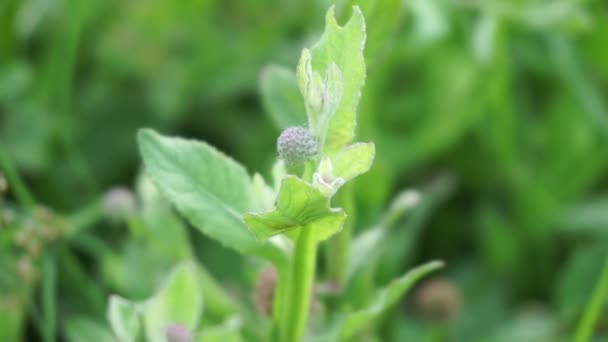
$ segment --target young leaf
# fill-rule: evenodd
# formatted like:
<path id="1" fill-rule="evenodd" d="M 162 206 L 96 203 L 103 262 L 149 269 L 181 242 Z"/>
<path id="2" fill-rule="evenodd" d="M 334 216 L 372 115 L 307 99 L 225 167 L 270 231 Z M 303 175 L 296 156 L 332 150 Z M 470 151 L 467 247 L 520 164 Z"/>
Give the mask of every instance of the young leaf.
<path id="1" fill-rule="evenodd" d="M 298 76 L 301 89 L 307 82 L 305 77 L 317 74 L 326 75 L 333 62 L 341 73 L 343 83 L 342 94 L 339 105 L 330 121 L 326 136 L 324 147 L 327 152 L 334 153 L 353 140 L 356 121 L 356 111 L 365 77 L 365 65 L 363 51 L 365 40 L 365 24 L 362 12 L 356 5 L 353 9 L 353 15 L 344 27 L 339 26 L 334 15 L 334 7 L 330 8 L 326 16 L 326 28 L 320 40 L 310 51 L 304 50 L 302 59 L 298 68 Z M 310 54 L 311 72 L 307 73 L 305 65 L 308 53 Z"/>
<path id="2" fill-rule="evenodd" d="M 319 72 L 312 70 L 311 57 L 309 49 L 304 49 L 301 56 L 297 70 L 300 88 L 303 95 L 308 119 L 308 126 L 311 131 L 319 140 L 323 146 L 326 139 L 326 135 L 329 123 L 339 107 L 342 98 L 344 87 L 343 77 L 341 72 L 335 63 L 331 62 L 327 68 L 323 78 Z"/>
<path id="3" fill-rule="evenodd" d="M 154 342 L 162 342 L 166 341 L 166 329 L 172 325 L 179 325 L 193 332 L 197 326 L 203 310 L 203 300 L 202 293 L 197 282 L 197 276 L 194 265 L 186 263 L 179 266 L 173 271 L 166 282 L 151 300 L 145 303 L 142 312 L 144 320 L 147 339 Z"/>
<path id="4" fill-rule="evenodd" d="M 278 128 L 282 130 L 294 126 L 304 126 L 306 123 L 306 114 L 305 109 L 302 103 L 302 97 L 298 90 L 297 80 L 294 74 L 291 70 L 285 68 L 277 65 L 269 65 L 264 68 L 260 77 L 260 84 L 262 100 L 268 114 Z"/>
<path id="5" fill-rule="evenodd" d="M 334 167 L 334 176 L 343 178 L 345 182 L 368 171 L 371 167 L 375 156 L 375 148 L 374 144 L 370 142 L 371 143 L 356 143 L 345 148 L 337 153 L 333 161 Z"/>
<path id="6" fill-rule="evenodd" d="M 316 229 L 317 239 L 323 240 L 340 230 L 346 216 L 342 209 L 333 209 L 329 207 L 328 199 L 309 184 L 293 176 L 288 176 L 283 181 L 278 195 L 276 209 L 270 212 L 259 214 L 252 213 L 246 214 L 244 218 L 251 230 L 255 233 L 259 240 L 264 241 L 273 236 L 306 226 L 305 230 L 311 228 Z"/>
<path id="7" fill-rule="evenodd" d="M 109 300 L 107 318 L 114 333 L 119 340 L 126 342 L 135 341 L 137 337 L 139 329 L 139 318 L 135 304 L 117 295 L 110 295 Z"/>
<path id="8" fill-rule="evenodd" d="M 369 306 L 362 310 L 347 315 L 340 323 L 335 332 L 335 340 L 341 341 L 350 339 L 358 332 L 372 324 L 374 319 L 397 302 L 416 282 L 429 273 L 440 268 L 444 265 L 442 261 L 433 261 L 418 267 L 410 271 L 403 276 L 394 280 L 385 287 L 379 290 Z"/>
<path id="9" fill-rule="evenodd" d="M 253 210 L 258 211 L 267 211 L 272 209 L 275 197 L 274 191 L 271 187 L 267 185 L 262 176 L 259 173 L 255 173 L 252 179 L 252 196 L 254 204 L 253 205 Z"/>
<path id="10" fill-rule="evenodd" d="M 201 332 L 197 336 L 197 342 L 239 342 L 243 341 L 239 333 L 242 323 L 241 319 L 237 317 L 234 317 L 224 322 L 220 325 L 212 326 L 203 328 Z"/>
<path id="11" fill-rule="evenodd" d="M 138 140 L 140 149 L 148 175 L 161 191 L 192 224 L 206 234 L 227 246 L 243 253 L 252 251 L 260 247 L 248 230 L 240 215 L 251 209 L 251 185 L 250 178 L 245 169 L 236 162 L 205 143 L 191 140 L 164 137 L 149 129 L 139 131 Z"/>

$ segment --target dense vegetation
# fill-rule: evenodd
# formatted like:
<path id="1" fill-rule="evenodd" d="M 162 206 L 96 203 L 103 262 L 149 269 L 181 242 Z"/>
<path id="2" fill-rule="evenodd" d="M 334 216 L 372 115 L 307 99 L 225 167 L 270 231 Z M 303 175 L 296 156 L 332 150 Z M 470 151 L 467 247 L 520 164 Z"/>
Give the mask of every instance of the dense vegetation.
<path id="1" fill-rule="evenodd" d="M 336 1 L 335 14 L 342 25 L 353 15 L 352 5 L 360 5 L 368 32 L 365 47 L 366 78 L 357 110 L 356 141 L 374 141 L 376 153 L 373 168 L 340 190 L 338 202 L 349 214 L 348 235 L 344 231 L 319 246 L 318 275 L 309 331 L 324 331 L 346 312 L 361 310 L 377 302 L 377 291 L 416 266 L 439 258 L 446 265 L 417 283 L 404 299 L 379 311 L 355 338 L 384 341 L 551 341 L 608 337 L 608 318 L 604 309 L 608 290 L 608 194 L 608 4 L 604 1 L 397 0 Z M 325 14 L 333 1 L 244 1 L 194 0 L 173 1 L 3 0 L 0 4 L 0 165 L 2 173 L 0 212 L 0 341 L 116 341 L 107 313 L 110 293 L 137 301 L 152 297 L 171 273 L 177 279 L 184 269 L 196 268 L 203 309 L 197 325 L 208 340 L 234 338 L 262 341 L 272 329 L 265 280 L 274 278 L 263 259 L 244 256 L 210 238 L 177 212 L 144 175 L 136 137 L 139 128 L 148 127 L 164 134 L 204 140 L 270 181 L 276 154 L 276 140 L 283 129 L 305 116 L 304 99 L 290 91 L 302 48 L 313 46 L 325 28 Z M 348 262 L 334 255 L 336 250 L 347 250 Z M 351 276 L 354 280 L 346 288 L 334 285 Z M 343 265 L 359 265 L 354 277 Z M 357 240 L 374 229 L 382 234 Z M 364 242 L 376 241 L 371 250 Z"/>

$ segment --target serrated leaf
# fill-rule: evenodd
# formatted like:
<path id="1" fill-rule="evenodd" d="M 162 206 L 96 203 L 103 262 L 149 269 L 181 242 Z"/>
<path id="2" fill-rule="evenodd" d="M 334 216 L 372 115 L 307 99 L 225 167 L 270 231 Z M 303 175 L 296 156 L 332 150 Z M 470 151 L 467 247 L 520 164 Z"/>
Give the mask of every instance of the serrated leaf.
<path id="1" fill-rule="evenodd" d="M 345 148 L 337 153 L 333 161 L 334 173 L 336 177 L 342 177 L 346 182 L 366 172 L 371 168 L 375 155 L 375 148 L 374 144 L 370 142 L 371 143 L 356 143 Z"/>
<path id="2" fill-rule="evenodd" d="M 275 65 L 269 65 L 264 68 L 260 76 L 260 84 L 262 99 L 266 111 L 272 120 L 279 129 L 283 129 L 294 126 L 304 126 L 306 123 L 306 112 L 298 86 L 295 74 L 290 70 L 281 66 Z"/>
<path id="3" fill-rule="evenodd" d="M 127 342 L 136 340 L 140 326 L 139 325 L 139 319 L 137 309 L 135 304 L 117 295 L 111 295 L 109 298 L 107 317 L 111 327 L 116 336 L 121 341 Z"/>
<path id="4" fill-rule="evenodd" d="M 360 331 L 372 324 L 374 319 L 396 303 L 415 283 L 423 277 L 433 271 L 443 267 L 443 262 L 439 261 L 433 261 L 413 269 L 400 278 L 394 280 L 376 293 L 375 297 L 367 308 L 347 315 L 340 323 L 335 332 L 335 340 L 343 341 L 351 338 Z"/>
<path id="5" fill-rule="evenodd" d="M 210 237 L 242 253 L 251 253 L 266 256 L 270 258 L 276 257 L 278 250 L 270 244 L 260 246 L 253 235 L 249 232 L 242 218 L 242 214 L 252 209 L 251 198 L 252 189 L 250 177 L 242 166 L 204 142 L 174 138 L 164 137 L 149 129 L 139 131 L 138 140 L 147 173 L 164 196 L 197 228 Z"/>
<path id="6" fill-rule="evenodd" d="M 145 303 L 142 309 L 142 313 L 144 320 L 147 340 L 152 341 L 165 342 L 166 338 L 166 329 L 171 325 L 177 324 L 193 331 L 195 331 L 203 311 L 203 300 L 202 293 L 197 281 L 197 275 L 194 265 L 186 263 L 180 265 L 172 271 L 167 280 L 151 300 Z"/>
<path id="7" fill-rule="evenodd" d="M 340 101 L 330 121 L 326 134 L 324 150 L 332 154 L 353 140 L 356 123 L 356 112 L 365 76 L 365 65 L 363 51 L 365 40 L 365 22 L 361 10 L 356 5 L 353 9 L 353 14 L 349 21 L 343 27 L 339 26 L 334 15 L 334 7 L 330 8 L 326 16 L 326 25 L 325 30 L 319 41 L 310 51 L 304 50 L 298 68 L 298 80 L 302 91 L 307 88 L 306 84 L 314 81 L 316 75 L 329 75 L 328 71 L 333 62 L 340 72 L 343 85 Z M 311 71 L 306 71 L 306 65 L 310 59 Z"/>
<path id="8" fill-rule="evenodd" d="M 244 218 L 252 232 L 257 236 L 259 240 L 264 241 L 273 236 L 303 227 L 315 229 L 319 240 L 325 239 L 341 229 L 346 215 L 343 210 L 330 208 L 328 198 L 323 195 L 309 184 L 293 176 L 287 176 L 283 181 L 277 199 L 276 209 L 270 212 L 259 214 L 253 213 L 247 214 Z"/>

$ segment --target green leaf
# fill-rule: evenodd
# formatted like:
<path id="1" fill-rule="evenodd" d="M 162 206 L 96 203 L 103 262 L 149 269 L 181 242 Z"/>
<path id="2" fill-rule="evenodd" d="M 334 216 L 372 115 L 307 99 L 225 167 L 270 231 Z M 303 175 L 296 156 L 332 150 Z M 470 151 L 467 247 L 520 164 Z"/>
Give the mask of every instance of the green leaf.
<path id="1" fill-rule="evenodd" d="M 335 339 L 340 341 L 347 340 L 373 323 L 373 320 L 393 305 L 420 279 L 431 272 L 440 268 L 444 265 L 442 261 L 433 261 L 418 267 L 410 271 L 403 276 L 394 280 L 376 293 L 375 297 L 367 308 L 357 311 L 346 316 L 340 323 L 335 332 Z"/>
<path id="2" fill-rule="evenodd" d="M 107 327 L 98 320 L 84 316 L 73 316 L 65 318 L 64 332 L 65 340 L 69 342 L 95 341 L 96 342 L 123 342 L 130 341 L 127 339 L 117 339 Z M 2 340 L 5 341 L 12 341 L 10 340 Z"/>
<path id="3" fill-rule="evenodd" d="M 202 314 L 203 308 L 203 299 L 200 287 L 198 286 L 196 270 L 193 264 L 189 263 L 183 263 L 173 270 L 165 283 L 153 297 L 143 305 L 142 310 L 145 325 L 147 340 L 162 342 L 166 340 L 166 328 L 173 324 L 178 324 L 191 330 L 195 331 Z"/>
<path id="4" fill-rule="evenodd" d="M 275 198 L 275 192 L 271 187 L 267 185 L 263 178 L 260 174 L 256 173 L 253 177 L 252 182 L 252 195 L 254 204 L 253 206 L 253 210 L 258 211 L 267 211 L 272 209 Z"/>
<path id="5" fill-rule="evenodd" d="M 209 236 L 225 245 L 245 254 L 261 249 L 254 237 L 247 229 L 241 215 L 251 209 L 251 198 L 252 188 L 249 175 L 241 165 L 205 143 L 191 140 L 164 137 L 147 128 L 139 132 L 138 140 L 147 173 L 159 189 L 193 225 Z"/>
<path id="6" fill-rule="evenodd" d="M 277 127 L 281 130 L 293 126 L 304 126 L 306 123 L 306 113 L 298 87 L 297 81 L 294 73 L 290 70 L 278 65 L 269 65 L 264 68 L 260 77 L 260 84 L 262 99 L 263 103 L 268 114 Z"/>
<path id="7" fill-rule="evenodd" d="M 270 212 L 260 214 L 252 213 L 247 214 L 244 218 L 252 232 L 253 231 L 260 241 L 264 241 L 273 236 L 300 228 L 315 229 L 318 240 L 323 240 L 340 230 L 346 216 L 342 209 L 330 209 L 328 198 L 323 195 L 309 184 L 293 176 L 287 176 L 283 181 L 278 195 L 276 209 Z"/>
<path id="8" fill-rule="evenodd" d="M 239 342 L 243 341 L 240 335 L 237 331 L 232 330 L 222 327 L 211 327 L 206 329 L 201 333 L 197 336 L 197 341 L 202 342 Z"/>
<path id="9" fill-rule="evenodd" d="M 365 22 L 361 10 L 356 5 L 353 9 L 353 15 L 344 27 L 339 26 L 334 15 L 334 7 L 330 8 L 326 16 L 326 28 L 318 43 L 309 51 L 305 49 L 302 54 L 298 68 L 298 74 L 300 89 L 306 98 L 310 84 L 319 84 L 320 75 L 326 75 L 326 79 L 335 78 L 333 82 L 327 83 L 327 88 L 335 89 L 342 88 L 340 92 L 340 102 L 330 120 L 325 136 L 324 151 L 334 153 L 354 139 L 354 131 L 356 124 L 356 112 L 365 78 L 365 65 L 363 51 L 365 40 Z M 340 72 L 341 83 L 338 79 L 336 70 Z M 306 70 L 309 62 L 312 70 Z M 330 101 L 335 99 L 330 98 L 323 101 Z M 338 87 L 340 82 L 344 87 Z M 311 116 L 310 109 L 307 115 Z"/>
<path id="10" fill-rule="evenodd" d="M 242 323 L 241 319 L 237 317 L 233 317 L 220 325 L 212 326 L 203 328 L 201 332 L 197 336 L 197 341 L 202 342 L 239 342 L 243 341 L 239 333 Z"/>
<path id="11" fill-rule="evenodd" d="M 322 146 L 324 146 L 328 125 L 339 107 L 343 94 L 344 82 L 341 72 L 335 63 L 331 62 L 328 67 L 323 78 L 320 73 L 312 70 L 311 57 L 309 49 L 304 49 L 297 69 L 300 89 L 304 97 L 308 121 L 309 128 L 312 132 L 319 140 Z"/>
<path id="12" fill-rule="evenodd" d="M 118 338 L 121 341 L 127 342 L 136 340 L 140 328 L 139 325 L 139 319 L 137 309 L 135 304 L 117 295 L 111 295 L 109 299 L 107 318 L 114 333 Z"/>
<path id="13" fill-rule="evenodd" d="M 370 142 L 371 143 L 356 143 L 338 152 L 333 161 L 334 171 L 335 177 L 340 177 L 347 181 L 366 172 L 371 168 L 375 155 L 375 148 L 374 144 Z"/>

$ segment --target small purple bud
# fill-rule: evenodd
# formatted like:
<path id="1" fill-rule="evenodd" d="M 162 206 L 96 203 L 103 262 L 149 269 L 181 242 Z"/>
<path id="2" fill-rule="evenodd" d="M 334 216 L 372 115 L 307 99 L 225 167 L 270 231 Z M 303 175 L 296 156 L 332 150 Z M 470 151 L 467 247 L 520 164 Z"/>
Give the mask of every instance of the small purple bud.
<path id="1" fill-rule="evenodd" d="M 284 160 L 286 164 L 298 164 L 311 159 L 319 153 L 319 143 L 307 128 L 297 126 L 284 129 L 277 141 L 277 150 L 280 158 Z"/>
<path id="2" fill-rule="evenodd" d="M 165 331 L 168 342 L 193 342 L 193 335 L 191 331 L 186 327 L 182 325 L 178 324 L 172 324 L 167 327 Z"/>

